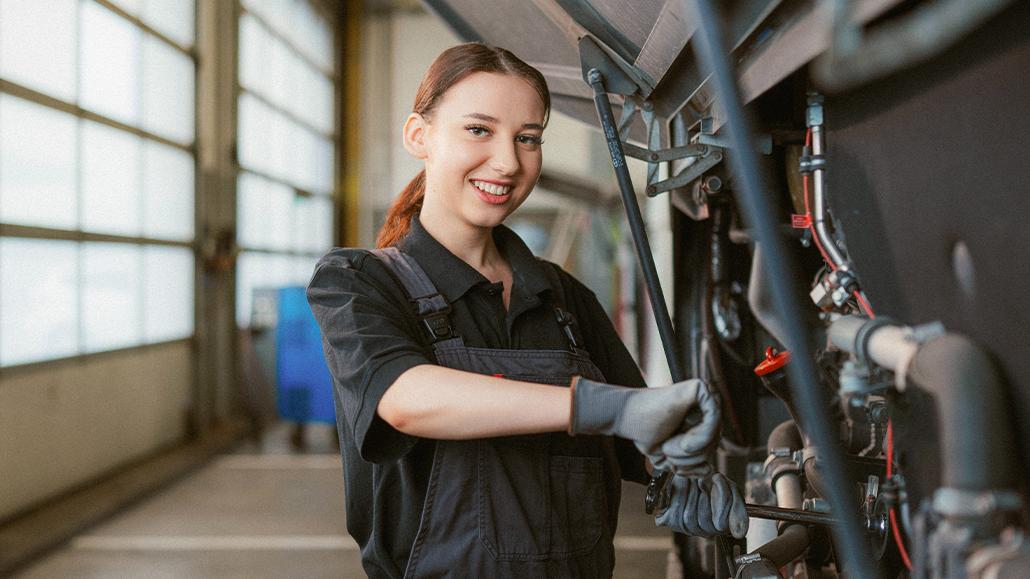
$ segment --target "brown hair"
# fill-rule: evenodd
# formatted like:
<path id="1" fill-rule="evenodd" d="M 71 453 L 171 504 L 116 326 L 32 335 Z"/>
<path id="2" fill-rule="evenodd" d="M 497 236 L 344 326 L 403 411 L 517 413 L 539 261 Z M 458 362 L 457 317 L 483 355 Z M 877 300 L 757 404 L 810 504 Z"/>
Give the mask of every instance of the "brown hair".
<path id="1" fill-rule="evenodd" d="M 430 66 L 422 79 L 416 94 L 413 112 L 428 117 L 448 89 L 473 73 L 482 72 L 509 74 L 526 80 L 539 94 L 544 105 L 545 125 L 550 109 L 550 98 L 545 79 L 540 72 L 505 49 L 478 43 L 466 43 L 449 48 L 439 55 Z M 376 247 L 385 247 L 394 245 L 409 232 L 411 218 L 421 210 L 425 189 L 425 172 L 423 168 L 401 192 L 388 211 L 383 225 L 379 232 L 376 242 Z"/>

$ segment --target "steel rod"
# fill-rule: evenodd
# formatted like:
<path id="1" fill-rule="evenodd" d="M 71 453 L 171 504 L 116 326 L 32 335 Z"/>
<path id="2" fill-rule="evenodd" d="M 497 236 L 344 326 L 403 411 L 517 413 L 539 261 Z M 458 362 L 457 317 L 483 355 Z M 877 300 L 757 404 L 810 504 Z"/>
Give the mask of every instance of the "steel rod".
<path id="1" fill-rule="evenodd" d="M 778 227 L 771 191 L 765 186 L 752 143 L 752 134 L 727 53 L 719 14 L 710 0 L 684 0 L 687 13 L 693 15 L 698 26 L 691 42 L 702 66 L 711 73 L 711 85 L 726 115 L 726 127 L 733 152 L 729 157 L 738 192 L 737 200 L 746 221 L 754 231 L 754 238 L 762 245 L 769 271 L 774 303 L 784 322 L 786 346 L 794 353 L 793 362 L 788 365 L 793 393 L 806 432 L 817 446 L 824 449 L 824 472 L 827 484 L 827 498 L 834 513 L 842 519 L 842 523 L 833 527 L 842 562 L 849 576 L 875 578 L 876 574 L 850 491 L 852 485 L 845 473 L 845 465 L 824 409 L 827 405 L 812 357 L 813 340 L 802 323 L 802 294 L 796 283 L 796 269 Z"/>
<path id="2" fill-rule="evenodd" d="M 751 504 L 746 504 L 746 511 L 750 517 L 765 519 L 786 521 L 820 525 L 829 526 L 840 525 L 841 521 L 829 514 L 823 513 L 763 505 Z"/>
<path id="3" fill-rule="evenodd" d="M 673 381 L 677 382 L 685 380 L 686 376 L 678 358 L 674 329 L 658 276 L 643 220 L 626 162 L 624 151 L 616 127 L 616 123 L 605 87 L 603 74 L 595 68 L 588 72 L 588 80 L 594 91 L 594 101 L 605 136 L 625 208 L 640 266 L 643 272 L 645 282 Z"/>

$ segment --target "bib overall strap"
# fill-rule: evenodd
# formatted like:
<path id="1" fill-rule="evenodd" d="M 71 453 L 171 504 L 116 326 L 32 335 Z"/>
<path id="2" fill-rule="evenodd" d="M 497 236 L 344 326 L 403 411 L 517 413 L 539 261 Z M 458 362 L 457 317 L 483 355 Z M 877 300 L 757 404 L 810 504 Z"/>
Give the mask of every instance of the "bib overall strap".
<path id="1" fill-rule="evenodd" d="M 410 300 L 416 306 L 416 314 L 433 343 L 449 339 L 455 337 L 449 318 L 451 308 L 447 301 L 439 292 L 420 265 L 412 258 L 395 247 L 388 247 L 369 250 L 380 259 L 402 284 Z"/>
<path id="2" fill-rule="evenodd" d="M 570 351 L 576 352 L 582 346 L 581 342 L 577 339 L 575 329 L 575 320 L 571 313 L 564 309 L 564 303 L 561 283 L 554 266 L 550 263 L 539 259 L 541 268 L 543 269 L 551 287 L 552 305 L 555 315 L 556 320 L 565 335 L 568 342 Z"/>

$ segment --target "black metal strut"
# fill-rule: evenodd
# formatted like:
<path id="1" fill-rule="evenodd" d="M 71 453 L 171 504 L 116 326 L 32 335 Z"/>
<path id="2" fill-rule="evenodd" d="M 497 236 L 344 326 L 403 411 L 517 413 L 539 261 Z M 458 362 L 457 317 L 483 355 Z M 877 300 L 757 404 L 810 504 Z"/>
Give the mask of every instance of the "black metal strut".
<path id="1" fill-rule="evenodd" d="M 606 89 L 604 75 L 594 67 L 587 72 L 587 80 L 594 90 L 594 100 L 605 136 L 625 208 L 639 262 L 645 278 L 645 282 L 673 381 L 678 382 L 686 379 L 686 375 L 681 366 L 676 349 L 677 342 L 668 309 L 658 276 L 647 234 L 626 162 L 625 156 Z"/>
<path id="2" fill-rule="evenodd" d="M 850 493 L 851 485 L 845 475 L 845 465 L 828 420 L 823 412 L 826 405 L 812 357 L 812 338 L 802 323 L 801 292 L 794 282 L 796 270 L 778 228 L 775 211 L 769 199 L 754 149 L 749 145 L 752 134 L 744 111 L 726 50 L 721 21 L 711 0 L 684 0 L 684 13 L 693 16 L 697 25 L 696 32 L 691 42 L 701 63 L 711 72 L 712 85 L 726 112 L 726 129 L 735 150 L 730 160 L 739 193 L 737 201 L 758 242 L 762 244 L 766 263 L 771 274 L 771 287 L 775 304 L 782 316 L 786 330 L 785 345 L 796 354 L 789 367 L 793 394 L 804 425 L 816 445 L 825 449 L 825 473 L 828 499 L 833 515 L 843 523 L 833 526 L 834 536 L 850 577 L 877 577 Z"/>

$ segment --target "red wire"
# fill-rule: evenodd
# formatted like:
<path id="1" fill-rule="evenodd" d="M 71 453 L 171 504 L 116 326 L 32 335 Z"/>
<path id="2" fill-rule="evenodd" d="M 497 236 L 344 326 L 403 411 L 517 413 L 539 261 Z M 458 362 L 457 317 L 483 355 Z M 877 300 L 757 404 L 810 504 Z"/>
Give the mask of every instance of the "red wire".
<path id="1" fill-rule="evenodd" d="M 837 269 L 836 265 L 830 260 L 815 231 L 810 208 L 809 193 L 809 177 L 806 173 L 803 177 L 803 195 L 805 207 L 805 214 L 808 221 L 808 228 L 811 233 L 814 242 L 825 262 L 833 272 Z M 901 536 L 900 528 L 897 522 L 896 508 L 892 506 L 889 512 L 889 518 L 892 534 L 896 543 L 903 562 L 907 570 L 911 571 L 912 567 L 910 558 Z M 887 431 L 887 464 L 886 479 L 891 479 L 893 472 L 893 427 L 892 422 L 888 420 Z M 870 305 L 860 291 L 856 290 L 852 293 L 860 307 L 870 319 L 875 319 L 875 314 Z M 812 132 L 810 128 L 806 131 L 805 146 L 809 148 L 811 144 Z"/>
<path id="2" fill-rule="evenodd" d="M 875 319 L 875 315 L 871 307 L 868 302 L 860 291 L 856 290 L 852 294 L 859 304 L 861 308 L 867 315 L 871 319 Z"/>
<path id="3" fill-rule="evenodd" d="M 912 568 L 911 560 L 903 542 L 897 521 L 896 512 L 895 508 L 891 507 L 889 514 L 890 525 L 894 539 L 896 543 L 904 565 L 910 572 Z M 893 471 L 893 428 L 892 421 L 889 420 L 887 427 L 887 468 L 886 472 L 887 480 L 891 478 Z"/>

